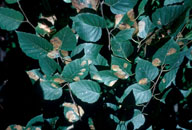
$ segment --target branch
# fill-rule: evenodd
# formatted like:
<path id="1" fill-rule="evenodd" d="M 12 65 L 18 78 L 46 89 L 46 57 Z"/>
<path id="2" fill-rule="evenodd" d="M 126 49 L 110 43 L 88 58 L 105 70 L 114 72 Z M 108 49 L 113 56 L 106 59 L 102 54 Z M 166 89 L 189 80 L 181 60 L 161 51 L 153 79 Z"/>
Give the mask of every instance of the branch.
<path id="1" fill-rule="evenodd" d="M 35 31 L 35 26 L 31 23 L 23 10 L 19 1 L 20 0 L 17 0 L 17 5 L 18 3 L 19 8 L 24 16 L 26 20 L 26 21 L 23 22 L 27 22 Z"/>
<path id="2" fill-rule="evenodd" d="M 78 106 L 73 97 L 71 89 L 69 85 L 69 83 L 67 83 L 67 84 L 69 91 L 70 96 L 74 105 L 76 106 L 80 120 L 81 120 L 81 114 Z"/>
<path id="3" fill-rule="evenodd" d="M 108 44 L 108 49 L 111 50 L 111 41 L 110 43 L 111 40 L 110 35 L 112 31 L 110 32 L 108 28 L 106 26 L 105 30 L 106 29 L 108 37 L 108 42 L 109 46 Z M 101 3 L 100 1 L 100 8 L 102 17 L 104 18 L 103 6 L 104 2 L 103 0 Z"/>

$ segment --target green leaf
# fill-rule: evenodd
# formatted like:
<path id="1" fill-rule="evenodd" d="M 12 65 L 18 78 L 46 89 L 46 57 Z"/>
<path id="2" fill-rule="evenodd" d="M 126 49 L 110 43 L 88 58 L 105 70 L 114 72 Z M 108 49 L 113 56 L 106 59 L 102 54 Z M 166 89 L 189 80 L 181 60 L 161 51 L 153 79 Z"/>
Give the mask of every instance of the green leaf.
<path id="1" fill-rule="evenodd" d="M 64 79 L 68 82 L 78 81 L 82 79 L 87 76 L 89 69 L 88 65 L 88 61 L 87 60 L 77 59 L 76 59 L 65 66 L 61 74 Z"/>
<path id="2" fill-rule="evenodd" d="M 56 70 L 62 71 L 61 70 L 61 68 L 54 60 L 47 57 L 39 59 L 39 64 L 41 68 L 41 69 L 45 75 L 46 74 L 48 76 L 50 76 L 56 72 Z"/>
<path id="3" fill-rule="evenodd" d="M 140 4 L 139 5 L 138 9 L 139 15 L 143 14 L 145 10 L 145 5 L 147 4 L 148 0 L 142 0 Z"/>
<path id="4" fill-rule="evenodd" d="M 95 72 L 93 76 L 92 74 L 92 79 L 97 80 L 99 82 L 101 82 L 110 87 L 111 87 L 117 82 L 118 78 L 115 76 L 113 71 L 109 70 L 102 70 L 104 71 L 100 71 L 96 73 Z"/>
<path id="5" fill-rule="evenodd" d="M 190 60 L 192 60 L 192 45 L 188 50 L 186 54 L 186 57 Z"/>
<path id="6" fill-rule="evenodd" d="M 101 17 L 95 14 L 87 13 L 82 13 L 75 16 L 76 17 L 71 17 L 71 18 L 73 21 L 73 27 L 77 32 L 81 39 L 85 40 L 86 41 L 96 42 L 97 41 L 101 38 L 102 32 L 102 28 L 105 28 L 106 26 L 105 20 Z"/>
<path id="7" fill-rule="evenodd" d="M 64 50 L 69 51 L 73 50 L 76 46 L 76 42 L 77 43 L 75 35 L 67 25 L 66 27 L 65 27 L 55 34 L 52 38 L 56 37 L 60 39 L 58 40 L 61 40 L 62 44 L 60 48 L 60 49 Z"/>
<path id="8" fill-rule="evenodd" d="M 49 51 L 50 52 L 53 48 L 53 46 L 46 40 L 33 34 L 22 32 L 17 32 L 17 34 L 20 46 L 23 52 L 28 56 L 34 59 L 38 59 L 46 57 Z"/>
<path id="9" fill-rule="evenodd" d="M 6 8 L 0 7 L 0 28 L 5 30 L 10 31 L 17 29 L 23 21 L 24 19 L 23 15 L 18 11 L 8 8 Z"/>
<path id="10" fill-rule="evenodd" d="M 115 36 L 111 41 L 111 47 L 114 55 L 117 56 L 124 58 L 126 58 L 130 56 L 133 52 L 133 47 L 130 41 L 118 41 Z"/>
<path id="11" fill-rule="evenodd" d="M 158 75 L 159 71 L 157 67 L 153 66 L 151 62 L 141 59 L 140 59 L 137 64 L 135 72 L 136 73 L 135 77 L 137 81 L 140 85 L 145 85 L 151 81 L 153 81 Z"/>
<path id="12" fill-rule="evenodd" d="M 171 87 L 170 89 L 165 92 L 162 97 L 160 101 L 161 102 L 165 104 L 165 101 L 167 96 L 172 89 Z"/>
<path id="13" fill-rule="evenodd" d="M 191 40 L 192 40 L 192 31 L 191 31 L 185 35 L 184 39 Z"/>
<path id="14" fill-rule="evenodd" d="M 173 64 L 177 61 L 179 57 L 179 53 L 178 53 L 180 49 L 178 44 L 172 39 L 174 38 L 172 38 L 159 49 L 157 51 L 153 56 L 153 63 L 158 60 L 159 64 L 155 66 L 158 66 L 162 64 Z"/>
<path id="15" fill-rule="evenodd" d="M 127 123 L 132 122 L 134 127 L 134 130 L 140 128 L 145 122 L 145 118 L 141 111 L 136 109 L 134 109 L 134 114 L 131 120 L 127 121 L 126 124 L 129 124 Z"/>
<path id="16" fill-rule="evenodd" d="M 108 107 L 114 110 L 115 111 L 119 109 L 120 108 L 116 105 L 111 103 L 106 103 L 107 107 Z"/>
<path id="17" fill-rule="evenodd" d="M 101 92 L 99 84 L 93 81 L 87 80 L 82 80 L 80 81 L 71 83 L 70 86 L 71 89 L 74 95 L 82 101 L 85 102 L 90 103 L 94 103 L 99 99 L 100 95 L 100 90 Z"/>
<path id="18" fill-rule="evenodd" d="M 111 67 L 111 68 L 114 72 L 114 76 L 115 74 L 118 78 L 122 79 L 126 79 L 132 74 L 131 70 L 131 66 L 132 66 L 128 61 L 114 56 L 112 56 Z"/>
<path id="19" fill-rule="evenodd" d="M 30 121 L 29 120 L 26 126 L 27 128 L 36 124 L 37 123 L 44 123 L 44 121 L 43 114 L 33 117 Z"/>
<path id="20" fill-rule="evenodd" d="M 21 0 L 19 0 L 5 0 L 6 3 L 11 4 L 18 3 L 16 2 Z"/>
<path id="21" fill-rule="evenodd" d="M 108 61 L 100 54 L 99 53 L 96 59 L 93 63 L 95 65 L 105 66 L 109 66 L 108 63 Z"/>
<path id="22" fill-rule="evenodd" d="M 79 45 L 72 51 L 71 56 L 72 57 L 78 54 L 83 51 L 84 51 L 84 55 L 82 59 L 87 60 L 89 60 L 93 62 L 95 61 L 96 63 L 97 59 L 97 58 L 99 54 L 100 49 L 101 51 L 102 46 L 97 44 L 89 43 L 83 43 Z"/>
<path id="23" fill-rule="evenodd" d="M 43 81 L 40 81 L 40 85 L 43 92 L 44 98 L 44 100 L 54 100 L 59 99 L 62 95 L 62 88 L 57 88 L 59 87 L 55 85 L 55 84 L 45 80 L 41 80 Z"/>
<path id="24" fill-rule="evenodd" d="M 179 5 L 175 5 L 173 6 L 165 6 L 156 10 L 152 15 L 152 20 L 153 22 L 156 26 L 161 27 L 162 25 L 166 25 L 172 22 L 177 18 L 184 12 L 186 8 L 185 7 L 187 6 Z"/>
<path id="25" fill-rule="evenodd" d="M 165 0 L 164 3 L 164 5 L 169 5 L 179 3 L 183 2 L 185 0 Z"/>
<path id="26" fill-rule="evenodd" d="M 180 90 L 180 91 L 184 98 L 186 98 L 191 94 L 192 90 L 190 89 L 188 90 Z"/>
<path id="27" fill-rule="evenodd" d="M 116 116 L 112 114 L 110 114 L 110 118 L 116 123 L 119 123 L 120 121 L 117 116 Z"/>
<path id="28" fill-rule="evenodd" d="M 159 87 L 160 92 L 164 92 L 162 91 L 164 90 L 170 86 L 172 82 L 173 83 L 175 80 L 176 76 L 178 69 L 178 68 L 174 69 L 173 69 L 166 73 L 162 79 L 158 87 Z"/>
<path id="29" fill-rule="evenodd" d="M 152 94 L 150 88 L 147 86 L 141 86 L 138 84 L 134 84 L 126 88 L 123 94 L 119 100 L 120 103 L 122 103 L 127 96 L 131 93 L 132 90 L 133 92 L 133 93 L 136 103 L 136 105 L 142 104 L 147 102 L 150 101 L 150 100 L 152 96 Z"/>
<path id="30" fill-rule="evenodd" d="M 110 9 L 112 13 L 117 14 L 124 14 L 130 10 L 133 9 L 137 2 L 137 0 L 105 0 L 105 4 L 106 3 L 110 5 Z"/>
<path id="31" fill-rule="evenodd" d="M 139 29 L 139 33 L 138 31 L 137 36 L 139 36 L 141 38 L 146 38 L 149 33 L 152 32 L 155 27 L 151 21 L 148 15 L 147 17 L 143 17 L 141 21 L 139 21 L 138 25 Z"/>
<path id="32" fill-rule="evenodd" d="M 147 130 L 153 130 L 151 125 L 148 129 L 147 127 Z"/>
<path id="33" fill-rule="evenodd" d="M 71 0 L 62 0 L 66 3 L 71 3 Z"/>
<path id="34" fill-rule="evenodd" d="M 135 30 L 134 28 L 132 28 L 128 29 L 122 30 L 115 35 L 117 36 L 115 36 L 118 41 L 126 41 L 132 39 L 132 36 Z"/>

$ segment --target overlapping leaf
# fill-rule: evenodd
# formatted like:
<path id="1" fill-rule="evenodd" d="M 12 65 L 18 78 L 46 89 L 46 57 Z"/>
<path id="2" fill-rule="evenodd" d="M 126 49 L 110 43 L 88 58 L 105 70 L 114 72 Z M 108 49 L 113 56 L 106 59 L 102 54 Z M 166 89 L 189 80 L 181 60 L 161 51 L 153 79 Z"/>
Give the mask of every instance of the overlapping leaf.
<path id="1" fill-rule="evenodd" d="M 82 101 L 85 102 L 89 103 L 93 103 L 97 101 L 98 100 L 100 96 L 100 92 L 101 90 L 99 84 L 93 81 L 87 80 L 82 80 L 80 81 L 71 83 L 70 86 L 71 89 L 74 95 Z"/>
<path id="2" fill-rule="evenodd" d="M 8 8 L 6 8 L 0 7 L 0 28 L 5 30 L 10 31 L 17 29 L 23 21 L 24 19 L 23 15 L 18 11 Z"/>
<path id="3" fill-rule="evenodd" d="M 106 3 L 110 5 L 110 10 L 115 14 L 124 14 L 130 10 L 133 9 L 137 2 L 137 0 L 105 0 Z"/>
<path id="4" fill-rule="evenodd" d="M 73 27 L 77 32 L 77 33 L 80 37 L 82 39 L 86 41 L 96 42 L 97 41 L 101 38 L 102 32 L 102 28 L 105 28 L 106 26 L 105 20 L 101 17 L 95 14 L 87 13 L 82 13 L 75 16 L 76 17 L 71 17 L 71 18 L 73 21 Z"/>
<path id="5" fill-rule="evenodd" d="M 121 79 L 126 79 L 132 74 L 131 70 L 131 66 L 132 66 L 128 61 L 114 56 L 112 56 L 111 68 L 114 72 L 114 75 Z"/>
<path id="6" fill-rule="evenodd" d="M 135 77 L 137 81 L 140 85 L 145 85 L 150 82 L 154 80 L 157 76 L 159 72 L 158 68 L 157 68 L 154 66 L 153 66 L 151 62 L 141 59 L 140 59 L 137 64 L 135 72 L 136 73 Z"/>
<path id="7" fill-rule="evenodd" d="M 149 33 L 153 31 L 154 27 L 155 27 L 148 16 L 147 17 L 143 17 L 141 21 L 140 20 L 138 24 L 139 28 L 139 33 L 138 31 L 137 36 L 139 36 L 141 38 L 146 38 Z"/>
<path id="8" fill-rule="evenodd" d="M 40 85 L 43 92 L 44 100 L 54 100 L 59 99 L 62 95 L 62 88 L 59 88 L 58 86 L 51 82 L 46 80 L 42 80 L 41 82 L 40 80 Z"/>
<path id="9" fill-rule="evenodd" d="M 132 35 L 134 31 L 134 29 L 129 29 L 127 30 L 123 30 L 118 33 L 112 40 L 111 38 L 111 47 L 114 55 L 124 58 L 126 58 L 132 54 L 133 52 L 133 47 L 130 41 L 128 40 L 132 38 Z"/>
<path id="10" fill-rule="evenodd" d="M 92 77 L 93 79 L 99 81 L 97 82 L 101 82 L 110 87 L 111 87 L 117 82 L 118 78 L 115 76 L 113 71 L 109 70 L 104 70 L 102 71 L 101 71 L 94 73 Z"/>
<path id="11" fill-rule="evenodd" d="M 158 85 L 160 91 L 163 92 L 163 90 L 170 86 L 172 82 L 173 83 L 175 80 L 177 71 L 178 71 L 177 67 L 176 69 L 173 69 L 165 74 L 160 83 L 159 86 Z"/>
<path id="12" fill-rule="evenodd" d="M 132 91 L 136 102 L 136 106 L 137 105 L 148 102 L 151 98 L 152 96 L 151 90 L 150 90 L 149 86 L 141 86 L 138 84 L 134 84 L 130 86 L 124 91 L 124 92 L 120 99 L 119 98 L 119 102 L 121 102 L 121 104 L 124 100 L 131 92 Z"/>
<path id="13" fill-rule="evenodd" d="M 179 52 L 179 46 L 173 39 L 172 37 L 168 42 L 159 49 L 157 51 L 153 56 L 153 64 L 154 66 L 158 66 L 162 64 L 174 64 L 178 59 L 180 55 L 178 52 Z"/>
<path id="14" fill-rule="evenodd" d="M 165 0 L 164 3 L 164 5 L 169 5 L 177 3 L 180 3 L 184 1 L 185 0 Z"/>
<path id="15" fill-rule="evenodd" d="M 33 34 L 22 32 L 17 32 L 17 34 L 20 46 L 23 52 L 28 56 L 34 59 L 38 59 L 46 57 L 49 52 L 53 49 L 53 46 L 46 40 Z"/>
<path id="16" fill-rule="evenodd" d="M 79 59 L 75 60 L 66 65 L 63 70 L 61 75 L 62 75 L 63 78 L 68 82 L 78 81 L 82 79 L 86 76 L 87 76 L 89 68 L 88 65 L 88 61 L 86 60 Z"/>
<path id="17" fill-rule="evenodd" d="M 64 50 L 69 51 L 73 50 L 75 47 L 77 42 L 76 39 L 75 35 L 67 25 L 66 27 L 65 27 L 58 32 L 53 36 L 53 38 L 57 37 L 60 41 L 61 39 L 62 44 L 60 48 L 60 49 Z"/>
<path id="18" fill-rule="evenodd" d="M 39 59 L 39 64 L 41 68 L 41 69 L 44 73 L 45 74 L 48 76 L 51 76 L 55 71 L 56 73 L 56 69 L 57 70 L 61 71 L 61 68 L 54 60 L 47 57 Z"/>
<path id="19" fill-rule="evenodd" d="M 177 18 L 185 11 L 186 7 L 185 5 L 175 5 L 173 6 L 165 6 L 156 10 L 152 15 L 152 20 L 155 25 L 159 27 L 163 26 L 161 25 L 166 25 L 170 23 L 171 22 L 172 22 Z"/>

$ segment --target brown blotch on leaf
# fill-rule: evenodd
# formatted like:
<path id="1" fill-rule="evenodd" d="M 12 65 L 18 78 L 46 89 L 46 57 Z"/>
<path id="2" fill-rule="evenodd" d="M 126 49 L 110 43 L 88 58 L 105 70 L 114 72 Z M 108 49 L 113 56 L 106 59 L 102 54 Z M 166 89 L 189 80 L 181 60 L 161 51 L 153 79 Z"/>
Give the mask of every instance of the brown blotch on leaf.
<path id="1" fill-rule="evenodd" d="M 54 50 L 58 50 L 62 44 L 62 41 L 57 37 L 55 37 L 51 39 L 50 42 L 52 43 Z"/>
<path id="2" fill-rule="evenodd" d="M 116 80 L 112 81 L 111 81 L 108 86 L 111 87 L 118 81 Z"/>
<path id="3" fill-rule="evenodd" d="M 51 86 L 55 88 L 59 88 L 53 83 L 51 83 Z"/>
<path id="4" fill-rule="evenodd" d="M 55 15 L 51 15 L 53 16 L 47 16 L 49 17 L 43 16 L 41 16 L 41 19 L 45 19 L 53 24 L 51 25 L 55 25 L 54 24 L 57 19 Z"/>
<path id="5" fill-rule="evenodd" d="M 160 66 L 161 62 L 159 58 L 155 58 L 152 62 L 153 66 Z"/>
<path id="6" fill-rule="evenodd" d="M 180 41 L 176 43 L 180 46 L 184 45 L 184 42 Z"/>
<path id="7" fill-rule="evenodd" d="M 162 25 L 160 20 L 160 18 L 157 22 L 158 25 Z"/>
<path id="8" fill-rule="evenodd" d="M 164 84 L 166 82 L 165 78 L 163 78 L 162 81 Z"/>
<path id="9" fill-rule="evenodd" d="M 72 111 L 68 111 L 66 114 L 66 118 L 67 118 L 69 122 L 73 122 L 77 120 L 78 120 L 78 119 L 74 112 Z"/>
<path id="10" fill-rule="evenodd" d="M 146 85 L 148 81 L 148 79 L 146 78 L 142 78 L 141 81 L 140 79 L 138 83 L 141 85 Z"/>
<path id="11" fill-rule="evenodd" d="M 39 76 L 35 74 L 35 73 L 31 71 L 28 71 L 26 72 L 30 78 L 36 81 L 39 79 Z"/>
<path id="12" fill-rule="evenodd" d="M 62 50 L 61 51 L 62 56 L 67 57 L 65 56 L 69 56 L 69 55 L 68 51 Z"/>
<path id="13" fill-rule="evenodd" d="M 124 68 L 127 68 L 128 66 L 127 62 L 126 64 L 125 62 L 123 65 Z"/>
<path id="14" fill-rule="evenodd" d="M 47 55 L 48 57 L 52 59 L 56 58 L 59 53 L 58 51 L 54 50 L 52 51 L 50 51 Z"/>
<path id="15" fill-rule="evenodd" d="M 87 60 L 86 62 L 85 60 L 81 62 L 81 63 L 82 68 L 87 62 Z"/>
<path id="16" fill-rule="evenodd" d="M 176 53 L 177 50 L 174 48 L 170 48 L 167 53 L 166 56 L 172 55 L 172 54 Z"/>
<path id="17" fill-rule="evenodd" d="M 84 111 L 81 106 L 70 103 L 64 103 L 63 106 L 72 108 L 73 110 L 77 115 L 82 117 L 84 113 Z M 78 108 L 77 109 L 77 107 L 78 107 Z"/>
<path id="18" fill-rule="evenodd" d="M 113 71 L 121 71 L 120 67 L 118 66 L 120 65 L 112 65 L 111 67 Z"/>
<path id="19" fill-rule="evenodd" d="M 72 79 L 75 81 L 80 81 L 80 77 L 77 76 Z"/>
<path id="20" fill-rule="evenodd" d="M 92 79 L 93 78 L 95 80 L 100 80 L 101 81 L 102 80 L 100 76 L 96 75 L 93 75 Z"/>
<path id="21" fill-rule="evenodd" d="M 79 71 L 84 72 L 87 70 L 84 68 Z"/>
<path id="22" fill-rule="evenodd" d="M 83 72 L 81 72 L 79 73 L 77 74 L 81 76 L 83 75 Z"/>
<path id="23" fill-rule="evenodd" d="M 127 79 L 129 77 L 126 73 L 122 71 L 117 71 L 119 72 L 115 72 L 114 75 L 121 79 Z"/>
<path id="24" fill-rule="evenodd" d="M 55 78 L 53 81 L 57 83 L 61 84 L 65 82 L 66 81 L 60 78 Z"/>
<path id="25" fill-rule="evenodd" d="M 72 4 L 76 9 L 78 13 L 81 9 L 86 8 L 90 8 L 90 7 L 95 10 L 97 10 L 97 9 L 99 5 L 99 0 L 83 0 L 85 1 L 77 0 L 71 0 L 72 2 Z"/>
<path id="26" fill-rule="evenodd" d="M 52 32 L 51 28 L 47 25 L 42 23 L 38 23 L 38 27 L 48 33 L 51 33 Z"/>

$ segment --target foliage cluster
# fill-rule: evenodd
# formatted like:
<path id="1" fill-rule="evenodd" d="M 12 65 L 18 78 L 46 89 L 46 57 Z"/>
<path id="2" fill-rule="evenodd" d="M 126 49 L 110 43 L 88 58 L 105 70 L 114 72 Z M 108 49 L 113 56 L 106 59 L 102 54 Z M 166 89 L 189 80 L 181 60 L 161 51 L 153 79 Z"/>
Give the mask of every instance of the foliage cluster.
<path id="1" fill-rule="evenodd" d="M 67 25 L 58 29 L 56 26 L 59 20 L 53 13 L 48 16 L 40 14 L 37 23 L 32 23 L 21 5 L 24 0 L 5 0 L 6 4 L 5 7 L 0 7 L 0 29 L 16 33 L 20 47 L 27 56 L 39 62 L 39 68 L 26 71 L 34 87 L 38 88 L 43 96 L 43 100 L 51 102 L 56 102 L 57 108 L 62 111 L 47 118 L 43 113 L 31 119 L 26 126 L 15 125 L 11 125 L 6 129 L 56 129 L 60 130 L 79 129 L 87 129 L 80 125 L 83 121 L 87 128 L 92 130 L 105 128 L 110 129 L 122 130 L 131 129 L 145 129 L 149 130 L 156 129 L 165 129 L 164 127 L 154 123 L 150 120 L 157 120 L 163 108 L 168 102 L 167 100 L 170 94 L 176 91 L 183 97 L 180 101 L 173 104 L 175 112 L 179 113 L 177 107 L 187 105 L 190 98 L 191 98 L 192 82 L 186 79 L 185 74 L 191 69 L 192 51 L 190 44 L 192 40 L 192 23 L 191 10 L 192 4 L 191 0 L 105 0 L 63 0 L 64 3 L 78 13 L 71 13 Z M 19 27 L 25 23 L 29 24 L 36 33 L 19 31 Z M 178 121 L 174 129 L 189 129 L 192 118 L 186 121 L 188 125 L 184 125 Z M 17 9 L 11 7 L 11 5 L 18 5 Z M 103 123 L 99 125 L 98 116 Z M 43 0 L 45 3 L 50 1 Z M 55 113 L 53 110 L 49 113 Z"/>

